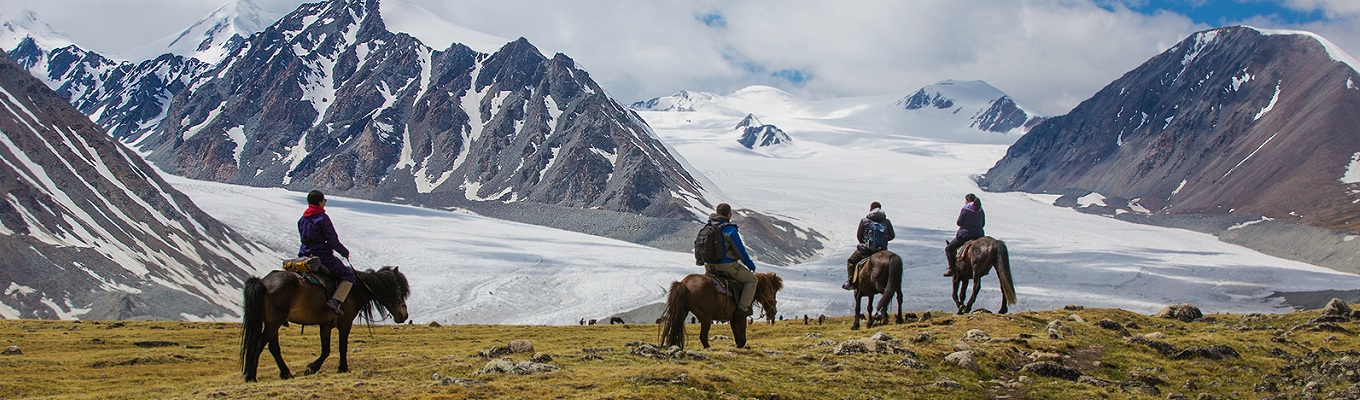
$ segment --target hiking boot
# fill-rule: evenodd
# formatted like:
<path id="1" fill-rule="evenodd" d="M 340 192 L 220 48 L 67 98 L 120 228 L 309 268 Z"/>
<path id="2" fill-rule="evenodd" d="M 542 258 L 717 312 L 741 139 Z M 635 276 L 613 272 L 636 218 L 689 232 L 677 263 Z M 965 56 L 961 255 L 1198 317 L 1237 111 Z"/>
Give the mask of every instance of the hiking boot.
<path id="1" fill-rule="evenodd" d="M 852 283 L 849 281 L 845 281 L 841 287 L 845 290 L 852 290 L 854 289 Z"/>
<path id="2" fill-rule="evenodd" d="M 953 269 L 951 268 L 947 268 L 946 272 L 943 275 L 943 276 L 948 277 L 952 277 L 953 275 Z"/>
<path id="3" fill-rule="evenodd" d="M 344 312 L 342 308 L 342 304 L 336 299 L 332 298 L 327 301 L 326 306 L 336 314 L 343 316 Z"/>
<path id="4" fill-rule="evenodd" d="M 745 309 L 743 310 L 738 310 L 738 316 L 743 317 L 748 317 L 754 314 L 752 309 Z"/>

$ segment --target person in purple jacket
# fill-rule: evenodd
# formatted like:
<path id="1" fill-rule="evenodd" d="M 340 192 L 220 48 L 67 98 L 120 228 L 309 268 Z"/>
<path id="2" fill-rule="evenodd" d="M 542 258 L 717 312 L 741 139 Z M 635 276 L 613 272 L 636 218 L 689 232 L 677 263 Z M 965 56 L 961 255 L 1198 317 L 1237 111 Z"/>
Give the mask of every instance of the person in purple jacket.
<path id="1" fill-rule="evenodd" d="M 944 276 L 952 276 L 956 261 L 956 251 L 965 244 L 970 241 L 984 236 L 985 214 L 980 199 L 971 193 L 965 196 L 965 203 L 956 222 L 959 228 L 954 239 L 947 244 L 945 250 L 948 266 Z"/>
<path id="2" fill-rule="evenodd" d="M 308 206 L 298 222 L 301 244 L 298 256 L 315 256 L 329 269 L 330 273 L 341 280 L 332 298 L 327 301 L 327 306 L 337 314 L 343 314 L 342 306 L 356 278 L 352 269 L 333 254 L 337 252 L 348 260 L 350 252 L 339 240 L 331 220 L 325 212 L 326 199 L 321 191 L 313 190 L 307 196 Z"/>

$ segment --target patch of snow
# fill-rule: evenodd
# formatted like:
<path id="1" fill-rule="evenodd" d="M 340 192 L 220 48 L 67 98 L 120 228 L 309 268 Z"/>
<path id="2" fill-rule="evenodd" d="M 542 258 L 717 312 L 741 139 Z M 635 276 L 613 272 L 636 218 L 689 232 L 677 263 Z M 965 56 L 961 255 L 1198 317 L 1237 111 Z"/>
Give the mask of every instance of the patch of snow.
<path id="1" fill-rule="evenodd" d="M 235 161 L 235 165 L 240 166 L 241 160 L 241 154 L 246 143 L 246 139 L 243 126 L 237 126 L 227 130 L 227 135 L 230 140 L 235 143 L 235 147 L 233 150 L 233 156 Z"/>
<path id="2" fill-rule="evenodd" d="M 1255 115 L 1254 120 L 1258 120 L 1265 114 L 1273 109 L 1277 102 L 1279 98 L 1281 81 L 1278 82 L 1271 100 L 1270 101 L 1267 106 L 1266 106 Z"/>
<path id="3" fill-rule="evenodd" d="M 1177 194 L 1184 188 L 1188 181 L 1189 180 L 1183 180 L 1171 194 L 1173 195 Z"/>
<path id="4" fill-rule="evenodd" d="M 32 294 L 37 292 L 37 290 L 30 287 L 24 286 L 19 284 L 15 282 L 11 282 L 9 287 L 5 290 L 4 295 L 9 296 L 13 296 L 17 293 L 18 294 Z"/>
<path id="5" fill-rule="evenodd" d="M 1346 64 L 1358 72 L 1360 72 L 1360 62 L 1355 58 L 1330 41 L 1312 32 L 1292 30 L 1284 30 L 1264 29 L 1252 27 L 1247 27 L 1267 35 L 1301 35 L 1310 37 L 1318 41 L 1324 48 L 1332 59 Z"/>
<path id="6" fill-rule="evenodd" d="M 1105 201 L 1106 197 L 1104 195 L 1094 192 L 1087 195 L 1077 199 L 1078 205 L 1082 207 L 1098 206 L 1106 206 Z"/>
<path id="7" fill-rule="evenodd" d="M 1259 146 L 1251 153 L 1232 168 L 1221 177 L 1227 176 L 1233 172 L 1256 154 L 1263 148 L 1279 134 L 1278 132 L 1270 137 Z"/>
<path id="8" fill-rule="evenodd" d="M 1271 220 L 1270 218 L 1266 217 L 1262 217 L 1258 220 L 1255 220 L 1242 223 L 1231 226 L 1226 230 L 1235 230 L 1239 229 L 1255 224 Z"/>
<path id="9" fill-rule="evenodd" d="M 1353 155 L 1344 175 L 1340 179 L 1341 182 L 1351 184 L 1360 183 L 1360 152 L 1353 154 Z"/>

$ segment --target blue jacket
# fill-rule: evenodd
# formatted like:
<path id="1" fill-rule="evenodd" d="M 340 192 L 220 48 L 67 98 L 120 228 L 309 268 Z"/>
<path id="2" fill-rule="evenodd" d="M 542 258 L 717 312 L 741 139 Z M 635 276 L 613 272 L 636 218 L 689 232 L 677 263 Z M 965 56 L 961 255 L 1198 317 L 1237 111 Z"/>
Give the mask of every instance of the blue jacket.
<path id="1" fill-rule="evenodd" d="M 960 227 L 955 237 L 970 239 L 985 236 L 984 228 L 985 222 L 985 213 L 981 207 L 977 207 L 975 203 L 969 202 L 962 209 L 956 223 Z"/>
<path id="2" fill-rule="evenodd" d="M 737 226 L 728 222 L 728 219 L 717 214 L 710 215 L 710 223 L 718 224 L 727 222 L 729 224 L 722 228 L 723 235 L 728 238 L 735 248 L 737 254 L 732 254 L 733 252 L 725 250 L 723 258 L 718 261 L 719 265 L 739 261 L 733 258 L 735 255 L 739 254 L 741 262 L 750 270 L 755 271 L 756 267 L 749 257 L 748 253 L 741 240 Z"/>

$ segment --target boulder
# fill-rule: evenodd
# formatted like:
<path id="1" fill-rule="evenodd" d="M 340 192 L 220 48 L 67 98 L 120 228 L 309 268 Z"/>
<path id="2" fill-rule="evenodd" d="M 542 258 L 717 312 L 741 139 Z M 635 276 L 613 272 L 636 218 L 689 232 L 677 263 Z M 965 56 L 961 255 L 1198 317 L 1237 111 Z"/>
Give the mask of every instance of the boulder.
<path id="1" fill-rule="evenodd" d="M 974 371 L 978 371 L 978 366 L 976 358 L 976 352 L 972 350 L 965 351 L 960 351 L 949 354 L 945 357 L 945 361 L 960 367 Z"/>
<path id="2" fill-rule="evenodd" d="M 1346 318 L 1351 318 L 1352 310 L 1346 302 L 1334 297 L 1322 310 L 1320 316 L 1332 316 Z"/>
<path id="3" fill-rule="evenodd" d="M 977 329 L 971 329 L 965 333 L 962 339 L 964 340 L 968 340 L 987 341 L 991 339 L 989 335 L 984 331 Z"/>
<path id="4" fill-rule="evenodd" d="M 1081 372 L 1073 368 L 1067 367 L 1057 362 L 1049 361 L 1041 361 L 1028 364 L 1021 368 L 1021 372 L 1026 372 L 1041 376 L 1057 378 L 1073 381 L 1080 379 Z"/>
<path id="5" fill-rule="evenodd" d="M 1152 316 L 1162 318 L 1176 319 L 1185 322 L 1190 322 L 1204 317 L 1200 309 L 1192 304 L 1184 303 L 1167 306 L 1157 313 Z"/>
<path id="6" fill-rule="evenodd" d="M 10 345 L 1 352 L 0 354 L 5 355 L 22 355 L 22 352 L 19 346 L 14 345 Z"/>
<path id="7" fill-rule="evenodd" d="M 514 340 L 510 342 L 508 347 L 512 353 L 532 353 L 535 351 L 534 346 L 529 340 Z"/>

